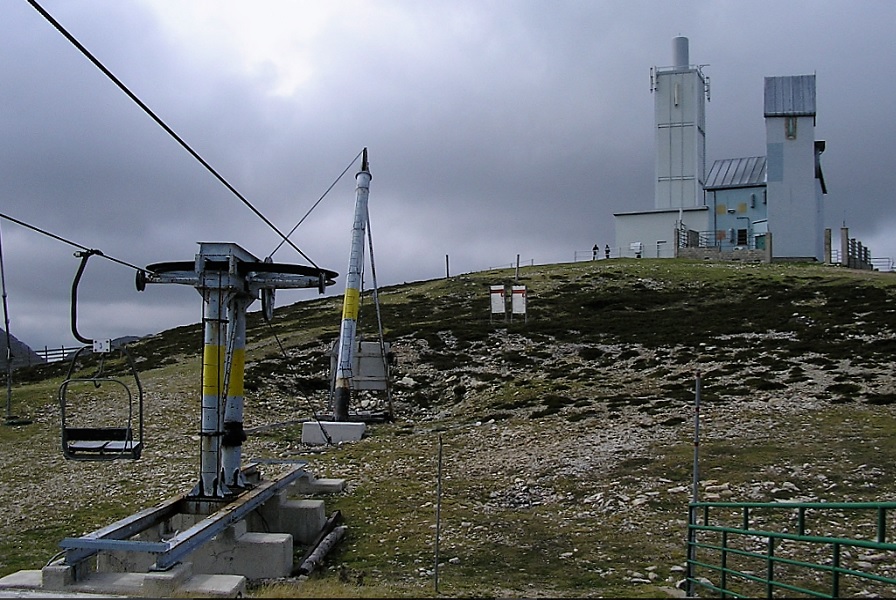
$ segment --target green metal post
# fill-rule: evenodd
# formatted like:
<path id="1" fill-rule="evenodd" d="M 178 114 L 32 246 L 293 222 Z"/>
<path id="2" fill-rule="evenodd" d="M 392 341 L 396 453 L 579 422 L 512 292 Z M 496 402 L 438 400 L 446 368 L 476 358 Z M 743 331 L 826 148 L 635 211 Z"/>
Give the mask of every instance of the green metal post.
<path id="1" fill-rule="evenodd" d="M 773 598 L 774 586 L 773 584 L 774 580 L 774 554 L 775 538 L 769 536 L 768 540 L 767 559 L 766 590 L 767 598 Z"/>
<path id="2" fill-rule="evenodd" d="M 831 597 L 835 598 L 839 597 L 839 585 L 840 575 L 839 571 L 840 565 L 840 544 L 835 542 L 832 546 L 833 555 L 832 566 L 832 588 Z"/>
<path id="3" fill-rule="evenodd" d="M 700 407 L 701 385 L 700 374 L 698 370 L 695 374 L 695 401 L 694 434 L 693 472 L 692 501 L 695 505 L 699 500 L 699 461 Z M 693 582 L 694 576 L 693 566 L 696 559 L 696 529 L 692 526 L 696 524 L 696 506 L 692 505 L 689 510 L 688 545 L 687 577 L 688 585 L 687 596 L 694 596 L 694 586 Z"/>
<path id="4" fill-rule="evenodd" d="M 728 534 L 727 530 L 722 532 L 721 569 L 721 577 L 720 581 L 721 595 L 722 599 L 727 597 L 726 591 L 727 589 L 727 556 Z"/>

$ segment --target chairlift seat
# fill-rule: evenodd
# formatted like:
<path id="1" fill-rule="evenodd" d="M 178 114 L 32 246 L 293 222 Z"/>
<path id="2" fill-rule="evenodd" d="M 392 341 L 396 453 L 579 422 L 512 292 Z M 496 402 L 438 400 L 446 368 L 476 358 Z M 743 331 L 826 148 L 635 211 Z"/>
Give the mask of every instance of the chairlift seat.
<path id="1" fill-rule="evenodd" d="M 133 440 L 133 430 L 128 427 L 99 427 L 95 428 L 75 427 L 65 427 L 63 431 L 63 452 L 66 458 L 74 460 L 113 460 L 118 458 L 139 459 L 142 451 L 142 442 Z"/>

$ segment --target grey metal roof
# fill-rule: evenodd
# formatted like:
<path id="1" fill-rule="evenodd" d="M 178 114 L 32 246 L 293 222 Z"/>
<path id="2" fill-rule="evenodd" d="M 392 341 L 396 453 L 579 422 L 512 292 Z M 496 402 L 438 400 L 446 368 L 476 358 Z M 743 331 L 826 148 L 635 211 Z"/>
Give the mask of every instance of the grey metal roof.
<path id="1" fill-rule="evenodd" d="M 706 178 L 704 189 L 720 189 L 766 185 L 766 176 L 767 162 L 765 156 L 751 157 L 716 160 L 711 167 Z"/>
<path id="2" fill-rule="evenodd" d="M 815 74 L 812 75 L 785 76 L 779 77 L 765 77 L 765 97 L 764 112 L 765 116 L 816 116 L 816 97 Z"/>

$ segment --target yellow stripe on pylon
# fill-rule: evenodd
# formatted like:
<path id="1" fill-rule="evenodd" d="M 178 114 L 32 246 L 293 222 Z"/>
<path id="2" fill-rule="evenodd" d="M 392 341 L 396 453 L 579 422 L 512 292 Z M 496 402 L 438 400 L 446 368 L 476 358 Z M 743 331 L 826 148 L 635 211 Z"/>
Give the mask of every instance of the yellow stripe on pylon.
<path id="1" fill-rule="evenodd" d="M 218 395 L 223 392 L 224 386 L 224 370 L 225 346 L 208 344 L 204 346 L 203 367 L 203 395 Z"/>
<path id="2" fill-rule="evenodd" d="M 342 319 L 348 319 L 357 320 L 359 312 L 359 307 L 360 291 L 352 288 L 348 288 L 345 290 L 343 314 Z"/>

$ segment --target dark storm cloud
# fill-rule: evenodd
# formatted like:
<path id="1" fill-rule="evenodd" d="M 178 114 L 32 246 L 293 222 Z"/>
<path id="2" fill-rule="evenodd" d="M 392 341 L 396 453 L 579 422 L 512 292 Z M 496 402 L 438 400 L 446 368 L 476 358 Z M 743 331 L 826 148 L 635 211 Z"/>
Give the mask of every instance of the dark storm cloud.
<path id="1" fill-rule="evenodd" d="M 713 96 L 707 108 L 707 160 L 764 154 L 763 76 L 817 73 L 819 138 L 829 143 L 822 160 L 828 186 L 827 225 L 846 224 L 865 241 L 894 239 L 892 156 L 896 134 L 888 103 L 893 85 L 886 73 L 895 48 L 888 27 L 896 17 L 896 5 L 888 2 L 387 2 L 333 5 L 314 2 L 252 3 L 260 17 L 273 15 L 296 28 L 269 57 L 247 68 L 244 29 L 220 28 L 234 3 L 88 0 L 45 0 L 42 5 L 284 233 L 297 222 L 365 145 L 370 148 L 372 174 L 370 209 L 380 285 L 440 277 L 449 254 L 453 273 L 511 264 L 516 257 L 537 262 L 567 261 L 595 243 L 613 245 L 613 212 L 652 208 L 654 163 L 653 99 L 648 89 L 648 68 L 671 63 L 673 36 L 689 36 L 691 63 L 708 64 Z M 192 259 L 198 241 L 233 241 L 264 257 L 280 239 L 67 42 L 24 1 L 8 0 L 0 9 L 0 195 L 3 212 L 134 264 Z M 67 321 L 69 283 L 77 265 L 70 247 L 3 221 L 2 230 L 14 335 L 33 345 L 71 343 Z M 83 288 L 82 321 L 91 336 L 139 335 L 198 320 L 201 300 L 194 290 L 157 285 L 138 295 L 130 269 L 92 258 Z M 343 273 L 347 265 L 356 163 L 294 235 L 295 243 L 318 265 Z M 284 71 L 306 62 L 308 75 L 283 92 Z M 307 262 L 285 246 L 274 256 L 279 262 Z M 312 291 L 278 294 L 279 303 L 316 296 Z M 205 20 L 189 21 L 196 6 L 215 7 Z M 871 247 L 876 256 L 896 256 L 896 246 Z"/>

